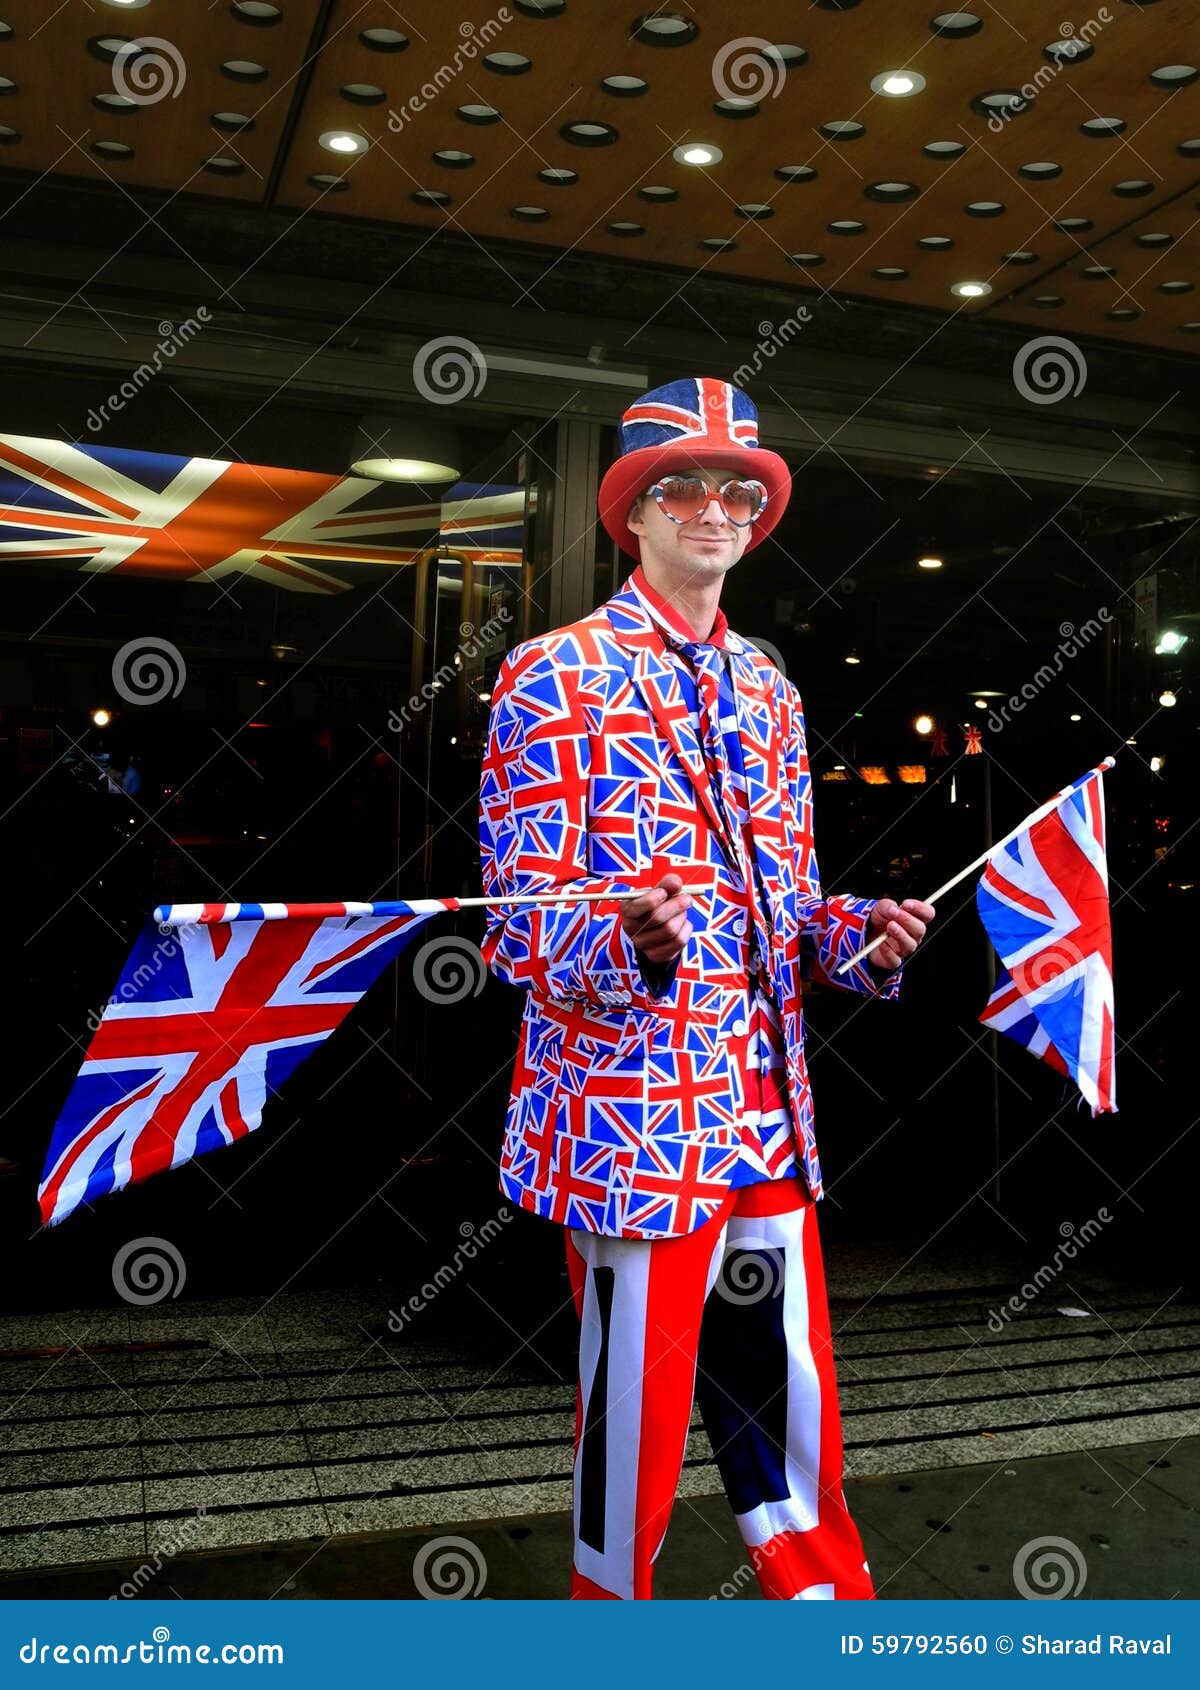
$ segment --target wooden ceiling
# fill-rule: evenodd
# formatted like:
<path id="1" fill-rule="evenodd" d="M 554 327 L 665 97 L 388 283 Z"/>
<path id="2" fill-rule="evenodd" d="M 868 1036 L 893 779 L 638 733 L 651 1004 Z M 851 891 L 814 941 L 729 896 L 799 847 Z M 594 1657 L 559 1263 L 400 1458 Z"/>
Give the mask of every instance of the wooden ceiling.
<path id="1" fill-rule="evenodd" d="M 280 206 L 314 217 L 359 217 L 470 236 L 503 263 L 504 241 L 544 245 L 548 266 L 565 248 L 678 268 L 680 289 L 696 269 L 797 286 L 877 298 L 1193 354 L 1200 353 L 1200 21 L 1195 0 L 1106 0 L 1069 24 L 1037 0 L 942 13 L 934 0 L 759 0 L 734 11 L 725 0 L 680 0 L 657 9 L 609 0 L 403 0 L 140 0 L 0 0 L 0 159 L 10 180 L 43 173 Z M 900 99 L 872 92 L 871 78 L 889 71 L 917 73 L 925 87 Z M 700 141 L 721 148 L 721 161 L 704 169 L 676 161 L 675 148 Z M 1006 117 L 978 102 L 1003 91 L 1025 93 L 1024 110 Z M 361 135 L 365 150 L 346 158 L 321 145 L 336 130 Z M 572 143 L 566 126 L 580 123 L 616 132 L 601 145 Z M 713 109 L 722 92 L 755 99 L 734 118 Z M 950 292 L 958 281 L 985 282 L 991 292 L 967 302 Z M 147 43 L 140 57 L 112 62 L 121 37 Z M 831 139 L 823 124 L 861 124 L 856 139 Z M 493 107 L 494 120 L 472 123 L 461 108 Z M 657 43 L 637 27 L 646 15 L 659 20 Z M 1082 125 L 1116 119 L 1115 133 L 1089 133 Z M 719 332 L 746 335 L 745 325 L 712 324 Z M 112 110 L 114 86 L 132 103 Z"/>

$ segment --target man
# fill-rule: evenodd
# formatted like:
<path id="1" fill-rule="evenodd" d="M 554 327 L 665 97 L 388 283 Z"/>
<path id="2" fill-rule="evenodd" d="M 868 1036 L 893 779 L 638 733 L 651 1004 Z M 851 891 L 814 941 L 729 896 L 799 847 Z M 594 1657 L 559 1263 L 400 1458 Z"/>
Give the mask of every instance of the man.
<path id="1" fill-rule="evenodd" d="M 835 983 L 889 999 L 934 910 L 821 893 L 814 854 L 803 714 L 798 692 L 758 650 L 732 633 L 718 604 L 725 575 L 778 523 L 791 489 L 785 460 L 757 446 L 756 414 L 748 397 L 720 380 L 675 380 L 630 406 L 620 427 L 621 452 L 599 489 L 601 522 L 639 565 L 621 591 L 588 617 L 509 651 L 494 688 L 479 817 L 485 894 L 646 890 L 628 902 L 582 901 L 491 907 L 483 954 L 500 977 L 528 988 L 501 1161 L 501 1189 L 524 1208 L 562 1224 L 581 1334 L 574 1470 L 574 1598 L 646 1598 L 684 1461 L 694 1394 L 763 1594 L 777 1598 L 872 1598 L 874 1587 L 842 1489 L 842 1443 L 815 1204 L 823 1194 L 803 1045 L 802 982 L 829 981 L 867 938 L 885 935 L 879 949 Z"/>

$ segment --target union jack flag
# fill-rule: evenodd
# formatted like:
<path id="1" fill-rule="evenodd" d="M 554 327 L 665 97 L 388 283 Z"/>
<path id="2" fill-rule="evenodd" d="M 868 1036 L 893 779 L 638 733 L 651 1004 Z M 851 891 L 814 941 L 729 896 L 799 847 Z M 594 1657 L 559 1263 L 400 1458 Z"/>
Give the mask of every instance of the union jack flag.
<path id="1" fill-rule="evenodd" d="M 71 443 L 16 435 L 0 435 L 0 554 L 5 560 L 71 566 L 93 573 L 159 577 L 181 581 L 216 581 L 233 574 L 248 575 L 291 590 L 336 595 L 382 567 L 408 565 L 435 542 L 464 551 L 476 562 L 513 565 L 521 560 L 525 496 L 520 488 L 458 483 L 437 503 L 397 505 L 388 485 L 364 478 Z"/>
<path id="2" fill-rule="evenodd" d="M 301 1062 L 334 1031 L 367 989 L 430 916 L 460 907 L 457 899 L 383 903 L 176 905 L 159 908 L 138 937 L 98 1026 L 54 1131 L 38 1196 L 43 1222 L 54 1225 L 83 1203 L 241 1138 L 260 1125 L 265 1104 Z"/>
<path id="3" fill-rule="evenodd" d="M 980 1020 L 1014 1040 L 1076 1082 L 1093 1115 L 1115 1110 L 1115 1034 L 1111 936 L 1102 773 L 1097 768 L 1060 794 L 1058 805 L 995 851 L 985 867 L 976 891 L 979 915 L 1005 967 Z"/>
<path id="4" fill-rule="evenodd" d="M 738 388 L 717 379 L 700 377 L 677 380 L 657 390 L 652 401 L 635 403 L 625 411 L 620 430 L 622 453 L 671 440 L 704 437 L 705 447 L 758 447 L 757 413 L 751 399 Z"/>

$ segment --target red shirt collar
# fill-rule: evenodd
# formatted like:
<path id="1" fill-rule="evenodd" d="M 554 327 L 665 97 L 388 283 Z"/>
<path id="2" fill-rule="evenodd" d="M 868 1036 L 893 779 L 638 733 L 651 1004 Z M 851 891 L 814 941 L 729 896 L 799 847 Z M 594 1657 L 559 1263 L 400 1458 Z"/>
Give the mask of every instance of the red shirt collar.
<path id="1" fill-rule="evenodd" d="M 648 608 L 670 633 L 680 640 L 702 644 L 711 644 L 724 649 L 728 623 L 725 614 L 718 605 L 710 635 L 704 640 L 699 640 L 678 610 L 650 585 L 639 562 L 628 582 L 645 602 Z"/>

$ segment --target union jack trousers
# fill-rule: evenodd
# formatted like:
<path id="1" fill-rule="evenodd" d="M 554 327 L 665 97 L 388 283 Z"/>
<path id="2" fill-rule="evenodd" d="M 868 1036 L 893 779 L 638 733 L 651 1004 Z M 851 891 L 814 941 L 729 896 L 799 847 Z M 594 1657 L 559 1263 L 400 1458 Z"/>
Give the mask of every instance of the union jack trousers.
<path id="1" fill-rule="evenodd" d="M 715 1216 L 688 1236 L 650 1241 L 603 1237 L 574 1228 L 566 1232 L 568 1265 L 581 1329 L 574 1465 L 575 1549 L 571 1589 L 572 1599 L 648 1599 L 688 1443 L 694 1393 L 747 1552 L 741 1568 L 730 1565 L 729 1582 L 739 1589 L 753 1574 L 767 1599 L 873 1599 L 874 1590 L 861 1539 L 848 1510 L 842 1480 L 843 1453 L 827 1300 L 814 1202 L 799 1178 L 755 1184 L 729 1193 Z"/>

